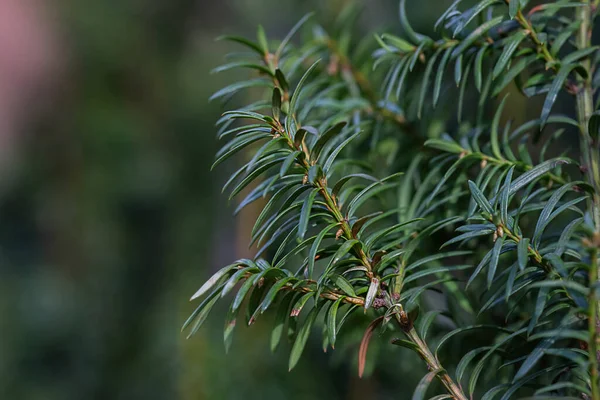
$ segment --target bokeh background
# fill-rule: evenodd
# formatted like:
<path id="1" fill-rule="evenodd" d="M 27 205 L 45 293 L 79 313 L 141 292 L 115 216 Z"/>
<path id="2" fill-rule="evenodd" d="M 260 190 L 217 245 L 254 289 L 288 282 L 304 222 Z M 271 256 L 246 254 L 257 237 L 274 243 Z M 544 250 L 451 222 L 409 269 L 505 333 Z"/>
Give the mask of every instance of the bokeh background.
<path id="1" fill-rule="evenodd" d="M 272 355 L 268 349 L 268 318 L 249 329 L 239 329 L 227 356 L 222 343 L 223 308 L 216 308 L 203 329 L 187 341 L 179 328 L 194 307 L 187 300 L 213 270 L 249 253 L 246 244 L 252 210 L 234 220 L 233 207 L 219 191 L 235 162 L 210 173 L 209 169 L 217 147 L 214 124 L 222 109 L 207 100 L 212 93 L 232 80 L 230 76 L 209 74 L 235 46 L 213 41 L 220 34 L 231 33 L 254 36 L 256 24 L 262 23 L 270 37 L 282 37 L 297 20 L 308 11 L 317 11 L 316 18 L 326 26 L 349 1 L 339 0 L 67 0 L 52 2 L 39 0 L 0 0 L 0 398 L 36 400 L 103 399 L 328 399 L 409 398 L 422 365 L 401 350 L 386 351 L 369 378 L 359 380 L 356 375 L 357 346 L 323 354 L 318 336 L 311 340 L 299 366 L 291 373 L 286 372 L 289 346 Z M 357 29 L 365 32 L 379 28 L 398 33 L 397 0 L 357 0 L 364 6 Z M 410 0 L 410 13 L 415 27 L 425 32 L 451 0 Z"/>

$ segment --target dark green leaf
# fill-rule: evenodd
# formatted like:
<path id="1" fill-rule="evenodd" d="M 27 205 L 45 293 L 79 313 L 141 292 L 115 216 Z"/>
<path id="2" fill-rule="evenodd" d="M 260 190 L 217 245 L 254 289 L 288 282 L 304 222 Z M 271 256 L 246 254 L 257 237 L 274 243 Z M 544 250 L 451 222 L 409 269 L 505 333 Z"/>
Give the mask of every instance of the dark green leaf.
<path id="1" fill-rule="evenodd" d="M 509 15 L 512 20 L 517 14 L 520 9 L 520 4 L 518 0 L 514 0 L 509 2 Z"/>
<path id="2" fill-rule="evenodd" d="M 416 352 L 420 350 L 419 346 L 413 342 L 403 339 L 393 339 L 391 343 L 398 346 L 402 347 L 407 348 Z"/>
<path id="3" fill-rule="evenodd" d="M 310 157 L 312 161 L 317 161 L 322 150 L 325 145 L 332 139 L 340 133 L 347 124 L 345 121 L 344 122 L 340 122 L 336 124 L 332 127 L 323 133 L 318 139 L 313 146 L 310 152 Z"/>
<path id="4" fill-rule="evenodd" d="M 375 182 L 368 186 L 360 192 L 352 199 L 348 205 L 347 218 L 353 217 L 358 208 L 366 201 L 376 195 L 384 191 L 396 186 L 396 184 L 386 184 L 385 182 L 393 179 L 402 174 L 398 173 L 389 176 L 380 181 Z"/>
<path id="5" fill-rule="evenodd" d="M 245 275 L 255 273 L 260 271 L 259 267 L 252 265 L 254 266 L 249 266 L 238 270 L 229 278 L 224 287 L 221 293 L 221 297 L 225 297 L 236 285 Z"/>
<path id="6" fill-rule="evenodd" d="M 453 51 L 453 47 L 449 47 L 445 52 L 441 60 L 437 71 L 434 85 L 433 96 L 433 106 L 436 107 L 439 97 L 443 80 L 443 76 L 445 68 Z"/>
<path id="7" fill-rule="evenodd" d="M 491 235 L 495 230 L 486 228 L 480 230 L 467 232 L 451 239 L 445 242 L 441 247 L 442 248 L 446 247 L 451 244 L 469 240 L 477 237 Z"/>
<path id="8" fill-rule="evenodd" d="M 265 296 L 262 303 L 261 302 L 260 311 L 263 314 L 273 302 L 278 293 L 282 290 L 283 287 L 298 279 L 290 276 L 279 280 L 273 284 Z"/>
<path id="9" fill-rule="evenodd" d="M 580 60 L 587 57 L 591 55 L 595 52 L 600 48 L 600 46 L 592 46 L 587 48 L 578 50 L 571 53 L 564 57 L 561 61 L 561 63 L 567 65 Z"/>
<path id="10" fill-rule="evenodd" d="M 479 49 L 477 53 L 475 61 L 474 76 L 475 85 L 478 91 L 481 92 L 482 84 L 482 76 L 483 62 L 485 54 L 489 47 L 489 44 L 486 44 Z"/>
<path id="11" fill-rule="evenodd" d="M 225 348 L 225 352 L 228 353 L 232 343 L 233 338 L 233 334 L 237 321 L 237 313 L 232 313 L 230 309 L 226 317 L 225 325 L 223 333 L 224 344 Z"/>
<path id="12" fill-rule="evenodd" d="M 327 331 L 329 338 L 329 342 L 332 348 L 334 349 L 337 336 L 337 313 L 340 305 L 346 297 L 342 296 L 334 302 L 328 311 L 327 318 Z"/>
<path id="13" fill-rule="evenodd" d="M 343 177 L 338 181 L 336 183 L 333 187 L 332 192 L 333 196 L 337 196 L 341 189 L 350 179 L 355 178 L 360 178 L 375 182 L 379 181 L 375 178 L 369 175 L 360 173 L 356 173 L 354 174 L 350 174 Z"/>
<path id="14" fill-rule="evenodd" d="M 470 190 L 474 200 L 480 206 L 481 210 L 491 215 L 494 214 L 494 211 L 491 204 L 474 182 L 469 180 L 468 182 Z"/>
<path id="15" fill-rule="evenodd" d="M 544 102 L 541 115 L 542 124 L 540 125 L 542 130 L 550 114 L 550 112 L 558 95 L 558 94 L 563 87 L 570 73 L 579 65 L 575 64 L 563 64 L 560 69 L 558 73 L 553 81 L 549 91 Z"/>
<path id="16" fill-rule="evenodd" d="M 524 270 L 527 265 L 528 261 L 528 257 L 529 249 L 528 251 L 529 243 L 529 239 L 527 238 L 522 238 L 519 242 L 517 248 L 519 269 Z"/>
<path id="17" fill-rule="evenodd" d="M 296 365 L 300 358 L 305 346 L 316 318 L 320 308 L 314 307 L 310 312 L 307 317 L 299 331 L 296 339 L 293 345 L 290 356 L 289 363 L 289 370 L 291 371 Z"/>
<path id="18" fill-rule="evenodd" d="M 455 57 L 457 57 L 470 47 L 474 43 L 491 29 L 493 28 L 502 22 L 504 18 L 503 16 L 498 16 L 486 22 L 478 27 L 465 39 L 461 41 L 459 45 L 454 48 L 452 55 Z M 489 0 L 488 0 L 488 2 L 494 2 Z"/>
<path id="19" fill-rule="evenodd" d="M 583 218 L 577 218 L 569 223 L 564 229 L 558 241 L 557 246 L 555 253 L 557 256 L 561 257 L 565 251 L 567 247 L 568 242 L 577 227 L 583 222 Z"/>
<path id="20" fill-rule="evenodd" d="M 309 252 L 308 259 L 308 278 L 312 278 L 313 273 L 314 269 L 315 259 L 319 250 L 320 245 L 325 236 L 335 227 L 340 224 L 337 222 L 331 224 L 325 228 L 319 233 L 315 239 Z"/>
<path id="21" fill-rule="evenodd" d="M 455 59 L 454 79 L 457 86 L 457 87 L 460 85 L 462 74 L 463 59 L 463 55 L 461 54 Z"/>
<path id="22" fill-rule="evenodd" d="M 263 53 L 264 54 L 269 54 L 268 43 L 264 29 L 262 25 L 258 25 L 257 34 L 257 36 L 258 42 Z"/>
<path id="23" fill-rule="evenodd" d="M 538 294 L 534 311 L 531 317 L 530 322 L 527 329 L 527 334 L 530 335 L 537 326 L 538 321 L 544 310 L 548 297 L 549 287 L 541 287 L 538 292 Z"/>
<path id="24" fill-rule="evenodd" d="M 217 289 L 206 298 L 192 314 L 184 324 L 182 328 L 182 332 L 192 321 L 196 320 L 189 333 L 187 337 L 188 339 L 197 332 L 208 316 L 214 305 L 219 298 L 219 290 Z"/>
<path id="25" fill-rule="evenodd" d="M 311 18 L 314 13 L 308 13 L 299 20 L 281 42 L 276 51 L 275 56 L 276 59 L 280 59 L 283 52 L 286 46 L 294 35 L 302 26 L 307 20 Z"/>
<path id="26" fill-rule="evenodd" d="M 500 197 L 500 205 L 501 219 L 505 225 L 509 225 L 508 209 L 509 201 L 509 191 L 511 182 L 515 167 L 514 166 L 509 169 L 505 179 L 503 188 Z"/>
<path id="27" fill-rule="evenodd" d="M 224 40 L 236 42 L 246 46 L 253 50 L 257 52 L 258 54 L 263 55 L 263 51 L 259 45 L 243 37 L 238 36 L 224 35 L 226 36 L 221 36 L 216 39 L 219 40 Z"/>
<path id="28" fill-rule="evenodd" d="M 420 120 L 423 106 L 428 87 L 429 87 L 429 83 L 432 71 L 439 54 L 444 50 L 441 48 L 436 51 L 427 64 L 422 80 L 419 100 L 418 107 L 418 117 Z"/>
<path id="29" fill-rule="evenodd" d="M 231 70 L 232 69 L 240 68 L 244 68 L 253 69 L 266 74 L 273 77 L 273 73 L 268 68 L 263 65 L 253 63 L 245 61 L 237 61 L 235 62 L 227 63 L 211 70 L 211 73 L 218 73 Z"/>
<path id="30" fill-rule="evenodd" d="M 471 21 L 472 21 L 479 15 L 487 8 L 499 2 L 498 0 L 484 0 L 479 2 L 471 9 L 470 9 L 468 13 L 465 13 L 465 18 L 460 21 L 456 26 L 453 33 L 453 37 L 454 37 L 465 28 L 466 28 Z"/>
<path id="31" fill-rule="evenodd" d="M 298 317 L 304 307 L 308 301 L 310 299 L 314 297 L 314 293 L 313 292 L 310 292 L 303 294 L 294 304 L 290 313 L 291 318 L 292 317 Z"/>
<path id="32" fill-rule="evenodd" d="M 202 323 L 208 315 L 212 307 L 219 298 L 220 293 L 223 285 L 217 288 L 205 298 L 202 302 L 187 319 L 182 326 L 181 331 L 184 331 L 192 322 L 196 320 L 196 322 L 191 332 L 188 336 L 188 338 L 196 332 L 199 328 Z"/>
<path id="33" fill-rule="evenodd" d="M 215 286 L 217 283 L 239 264 L 233 264 L 229 265 L 222 268 L 211 276 L 198 290 L 190 299 L 191 301 L 202 296 Z"/>
<path id="34" fill-rule="evenodd" d="M 494 116 L 491 128 L 491 142 L 492 152 L 496 158 L 500 159 L 500 160 L 504 159 L 500 151 L 500 145 L 498 136 L 500 119 L 508 94 L 503 99 L 498 108 Z"/>
<path id="35" fill-rule="evenodd" d="M 554 338 L 548 338 L 541 341 L 536 347 L 527 357 L 513 378 L 513 382 L 525 376 L 544 354 L 546 350 L 554 344 L 555 340 Z"/>
<path id="36" fill-rule="evenodd" d="M 429 329 L 431 325 L 434 321 L 437 316 L 442 312 L 438 310 L 434 310 L 428 312 L 419 319 L 417 328 L 420 336 L 424 341 L 427 336 Z"/>
<path id="37" fill-rule="evenodd" d="M 276 350 L 280 342 L 284 329 L 287 320 L 290 312 L 290 308 L 293 303 L 295 296 L 291 294 L 286 296 L 283 301 L 279 304 L 275 318 L 274 324 L 273 328 L 271 332 L 270 343 L 270 348 L 273 353 Z"/>
<path id="38" fill-rule="evenodd" d="M 256 282 L 260 276 L 260 274 L 256 274 L 246 279 L 238 291 L 231 306 L 232 313 L 234 313 L 238 310 L 242 303 L 246 295 Z"/>
<path id="39" fill-rule="evenodd" d="M 545 174 L 557 166 L 563 164 L 568 164 L 572 161 L 567 158 L 556 158 L 544 162 L 536 166 L 516 179 L 512 184 L 509 192 L 509 196 L 514 194 L 523 187 Z"/>
<path id="40" fill-rule="evenodd" d="M 419 60 L 419 56 L 423 53 L 424 49 L 427 44 L 427 42 L 421 42 L 417 48 L 414 52 L 414 53 L 411 57 L 410 61 L 408 64 L 408 72 L 412 72 L 415 66 L 417 61 Z"/>
<path id="41" fill-rule="evenodd" d="M 482 348 L 477 348 L 470 351 L 464 355 L 457 366 L 456 371 L 456 376 L 457 382 L 461 382 L 463 376 L 469 364 L 472 360 L 483 352 L 488 350 L 492 347 L 480 347 Z"/>
<path id="42" fill-rule="evenodd" d="M 530 289 L 539 288 L 543 288 L 550 289 L 559 288 L 570 289 L 571 291 L 575 291 L 585 296 L 589 295 L 590 289 L 578 283 L 573 281 L 563 280 L 554 280 L 550 281 L 546 281 L 536 282 L 529 286 Z"/>
<path id="43" fill-rule="evenodd" d="M 433 379 L 440 373 L 444 371 L 439 370 L 437 371 L 432 371 L 426 374 L 420 381 L 417 386 L 413 395 L 412 400 L 421 400 L 425 398 L 426 392 Z"/>
<path id="44" fill-rule="evenodd" d="M 600 110 L 596 110 L 591 116 L 588 122 L 588 132 L 591 137 L 593 141 L 597 143 L 600 138 Z"/>
<path id="45" fill-rule="evenodd" d="M 275 87 L 273 90 L 272 99 L 272 114 L 274 119 L 279 120 L 280 116 L 281 106 L 281 92 L 279 88 Z"/>
<path id="46" fill-rule="evenodd" d="M 355 239 L 350 239 L 352 240 L 346 240 L 339 248 L 334 255 L 332 259 L 332 263 L 334 264 L 340 261 L 340 259 L 346 255 L 355 245 L 360 245 L 359 241 Z"/>
<path id="47" fill-rule="evenodd" d="M 208 100 L 211 101 L 227 96 L 232 95 L 244 89 L 255 87 L 271 87 L 272 84 L 269 80 L 261 78 L 256 78 L 258 79 L 253 79 L 237 82 L 233 84 L 229 85 L 222 89 L 214 93 Z"/>
<path id="48" fill-rule="evenodd" d="M 296 113 L 297 104 L 302 90 L 308 78 L 316 67 L 319 64 L 320 60 L 318 60 L 309 67 L 301 78 L 292 95 L 290 100 L 289 113 L 288 111 L 289 116 L 294 116 Z M 286 130 L 290 133 L 290 126 L 288 122 L 292 120 L 292 118 L 286 118 Z"/>
<path id="49" fill-rule="evenodd" d="M 508 85 L 516 78 L 531 64 L 537 60 L 536 54 L 531 56 L 523 57 L 514 62 L 508 71 L 501 75 L 495 83 L 493 93 L 492 91 L 492 96 L 496 96 Z"/>
<path id="50" fill-rule="evenodd" d="M 330 276 L 330 278 L 335 285 L 347 295 L 352 297 L 356 297 L 356 294 L 353 287 L 351 283 L 342 276 L 338 274 L 333 274 L 335 275 Z"/>
<path id="51" fill-rule="evenodd" d="M 321 178 L 323 178 L 324 174 L 324 173 L 320 165 L 316 164 L 317 165 L 312 165 L 309 169 L 307 175 L 308 182 L 312 184 L 316 185 Z"/>
<path id="52" fill-rule="evenodd" d="M 319 189 L 313 189 L 305 199 L 301 210 L 299 222 L 298 227 L 298 239 L 303 240 L 308 226 L 308 222 L 310 218 L 310 212 L 311 214 L 313 204 L 316 196 L 319 192 Z"/>
<path id="53" fill-rule="evenodd" d="M 393 35 L 386 33 L 381 35 L 381 39 L 385 40 L 395 47 L 401 52 L 406 53 L 414 51 L 416 47 L 403 39 Z"/>
<path id="54" fill-rule="evenodd" d="M 474 280 L 489 262 L 491 258 L 493 251 L 493 249 L 486 253 L 486 254 L 482 259 L 475 269 L 468 281 L 466 287 L 468 288 Z"/>
<path id="55" fill-rule="evenodd" d="M 335 147 L 335 148 L 328 157 L 323 166 L 324 173 L 327 174 L 336 158 L 343 149 L 352 141 L 359 135 L 363 132 L 359 131 L 352 135 L 343 142 Z"/>
<path id="56" fill-rule="evenodd" d="M 217 153 L 217 158 L 211 167 L 211 171 L 213 169 L 221 163 L 249 145 L 258 141 L 272 137 L 269 133 L 257 132 L 246 135 L 238 140 L 229 142 L 234 144 L 233 146 L 229 146 L 222 148 L 223 152 Z"/>
<path id="57" fill-rule="evenodd" d="M 399 10 L 400 18 L 400 22 L 403 30 L 407 37 L 414 43 L 420 43 L 426 41 L 432 41 L 423 35 L 416 33 L 412 28 L 408 20 L 405 7 L 406 0 L 400 0 L 400 12 Z"/>
<path id="58" fill-rule="evenodd" d="M 513 34 L 508 40 L 504 42 L 503 46 L 503 50 L 494 68 L 492 74 L 494 80 L 504 71 L 505 71 L 514 53 L 517 49 L 521 42 L 528 36 L 528 32 L 524 30 L 520 30 Z M 516 3 L 516 1 L 511 1 L 512 2 L 509 4 Z"/>
<path id="59" fill-rule="evenodd" d="M 492 252 L 488 269 L 487 284 L 488 289 L 490 289 L 494 279 L 495 273 L 498 263 L 502 248 L 503 247 L 504 237 L 498 237 L 495 242 Z"/>
<path id="60" fill-rule="evenodd" d="M 280 86 L 284 93 L 288 91 L 289 89 L 289 85 L 285 77 L 280 69 L 276 69 L 275 71 L 275 75 L 278 82 Z"/>
<path id="61" fill-rule="evenodd" d="M 463 152 L 464 150 L 460 145 L 455 142 L 449 140 L 437 139 L 430 139 L 425 142 L 425 146 L 431 147 L 440 150 L 451 153 L 459 154 Z"/>
<path id="62" fill-rule="evenodd" d="M 278 155 L 274 155 L 279 158 L 269 157 L 268 161 L 264 163 L 248 174 L 244 178 L 243 180 L 239 182 L 237 186 L 233 188 L 230 194 L 229 199 L 231 199 L 238 194 L 253 181 L 259 176 L 265 172 L 269 169 L 282 162 L 286 157 L 278 157 Z"/>
<path id="63" fill-rule="evenodd" d="M 562 186 L 554 192 L 543 208 L 536 224 L 533 236 L 533 244 L 534 248 L 538 248 L 543 233 L 547 225 L 551 222 L 552 218 L 551 215 L 554 208 L 562 197 L 566 192 L 573 189 L 573 187 L 579 184 L 585 184 L 582 182 L 571 182 Z"/>
<path id="64" fill-rule="evenodd" d="M 296 150 L 291 153 L 286 157 L 281 166 L 280 171 L 280 177 L 284 177 L 287 173 L 298 157 L 303 152 Z"/>

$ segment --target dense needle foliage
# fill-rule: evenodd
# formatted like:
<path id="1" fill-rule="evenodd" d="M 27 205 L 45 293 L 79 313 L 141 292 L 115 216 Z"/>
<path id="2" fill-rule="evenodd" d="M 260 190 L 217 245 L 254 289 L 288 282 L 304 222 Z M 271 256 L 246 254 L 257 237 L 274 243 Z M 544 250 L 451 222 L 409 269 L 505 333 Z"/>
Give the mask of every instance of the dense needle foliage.
<path id="1" fill-rule="evenodd" d="M 598 47 L 590 43 L 599 1 L 530 2 L 526 0 L 482 0 L 469 7 L 457 0 L 437 21 L 431 37 L 414 31 L 409 22 L 406 1 L 400 1 L 401 36 L 385 33 L 358 39 L 352 36 L 352 20 L 357 10 L 349 7 L 330 31 L 318 25 L 314 16 L 305 16 L 282 41 L 272 41 L 260 27 L 255 41 L 233 36 L 223 38 L 244 48 L 215 71 L 250 70 L 250 74 L 214 94 L 212 98 L 228 100 L 241 91 L 251 91 L 260 100 L 222 114 L 217 137 L 226 142 L 217 155 L 215 166 L 239 153 L 248 158 L 224 185 L 230 199 L 244 193 L 236 212 L 256 200 L 264 204 L 252 230 L 252 243 L 257 249 L 255 258 L 238 260 L 216 272 L 191 299 L 203 299 L 183 327 L 192 334 L 198 330 L 217 301 L 229 293 L 234 296 L 225 323 L 225 347 L 229 347 L 238 319 L 250 324 L 268 310 L 274 311 L 270 349 L 275 350 L 284 336 L 293 343 L 288 367 L 294 367 L 315 327 L 321 327 L 324 348 L 333 347 L 344 331 L 363 330 L 363 339 L 357 347 L 359 375 L 363 374 L 369 341 L 382 339 L 381 330 L 394 333 L 392 343 L 417 353 L 429 369 L 415 389 L 414 399 L 431 398 L 436 380 L 437 399 L 549 398 L 600 399 L 598 380 L 598 247 L 600 243 L 600 183 L 599 144 L 600 112 L 596 112 L 596 91 L 600 83 Z M 527 121 L 516 121 L 505 110 L 521 95 L 535 110 Z M 456 342 L 471 343 L 462 354 L 445 351 Z M 370 317 L 368 326 L 351 317 L 358 313 Z"/>

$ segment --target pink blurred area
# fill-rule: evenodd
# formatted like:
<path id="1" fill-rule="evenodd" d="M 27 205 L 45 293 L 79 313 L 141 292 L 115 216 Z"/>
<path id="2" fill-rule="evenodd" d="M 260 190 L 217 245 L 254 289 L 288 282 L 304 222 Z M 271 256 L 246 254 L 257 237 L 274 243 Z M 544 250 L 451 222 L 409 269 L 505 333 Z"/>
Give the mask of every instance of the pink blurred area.
<path id="1" fill-rule="evenodd" d="M 0 167 L 5 167 L 16 155 L 20 136 L 40 110 L 52 103 L 50 98 L 51 88 L 56 83 L 63 60 L 60 54 L 59 40 L 54 19 L 51 13 L 50 2 L 42 0 L 0 0 Z"/>

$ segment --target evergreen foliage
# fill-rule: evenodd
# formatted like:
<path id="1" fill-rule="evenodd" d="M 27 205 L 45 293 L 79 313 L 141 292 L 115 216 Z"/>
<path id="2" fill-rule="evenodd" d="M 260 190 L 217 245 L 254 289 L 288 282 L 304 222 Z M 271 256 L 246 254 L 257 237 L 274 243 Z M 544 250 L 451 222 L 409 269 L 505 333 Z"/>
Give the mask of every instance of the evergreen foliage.
<path id="1" fill-rule="evenodd" d="M 333 347 L 345 330 L 362 329 L 365 333 L 357 350 L 359 375 L 364 371 L 369 341 L 379 340 L 378 331 L 394 332 L 394 343 L 418 354 L 429 370 L 415 389 L 414 399 L 525 398 L 600 399 L 598 379 L 598 248 L 600 244 L 600 184 L 599 141 L 600 118 L 596 94 L 600 81 L 598 47 L 590 43 L 599 1 L 562 0 L 532 4 L 527 0 L 481 0 L 467 8 L 458 0 L 435 22 L 435 36 L 416 32 L 409 23 L 406 0 L 400 2 L 401 37 L 387 32 L 358 40 L 351 35 L 357 9 L 350 7 L 330 30 L 318 25 L 313 15 L 304 16 L 282 41 L 271 41 L 260 26 L 255 41 L 231 35 L 221 38 L 244 48 L 215 71 L 249 70 L 251 75 L 218 91 L 211 98 L 226 101 L 242 91 L 264 94 L 255 102 L 224 113 L 218 124 L 218 138 L 226 142 L 216 156 L 214 167 L 242 151 L 251 154 L 224 186 L 230 199 L 244 193 L 236 212 L 259 199 L 265 204 L 252 229 L 252 244 L 257 246 L 256 258 L 238 260 L 215 273 L 191 298 L 203 300 L 182 327 L 194 335 L 218 300 L 232 292 L 233 300 L 226 318 L 224 340 L 229 348 L 238 318 L 251 325 L 263 312 L 275 310 L 270 347 L 274 351 L 284 336 L 293 342 L 288 368 L 293 369 L 316 325 L 322 327 L 323 348 Z M 507 107 L 516 96 L 524 96 L 536 111 L 530 120 L 519 122 L 509 117 Z M 472 345 L 462 354 L 446 351 L 449 344 L 468 340 Z M 372 322 L 367 327 L 350 317 L 365 313 Z M 440 134 L 434 115 L 444 120 L 445 132 Z M 435 394 L 431 381 L 441 382 Z"/>

